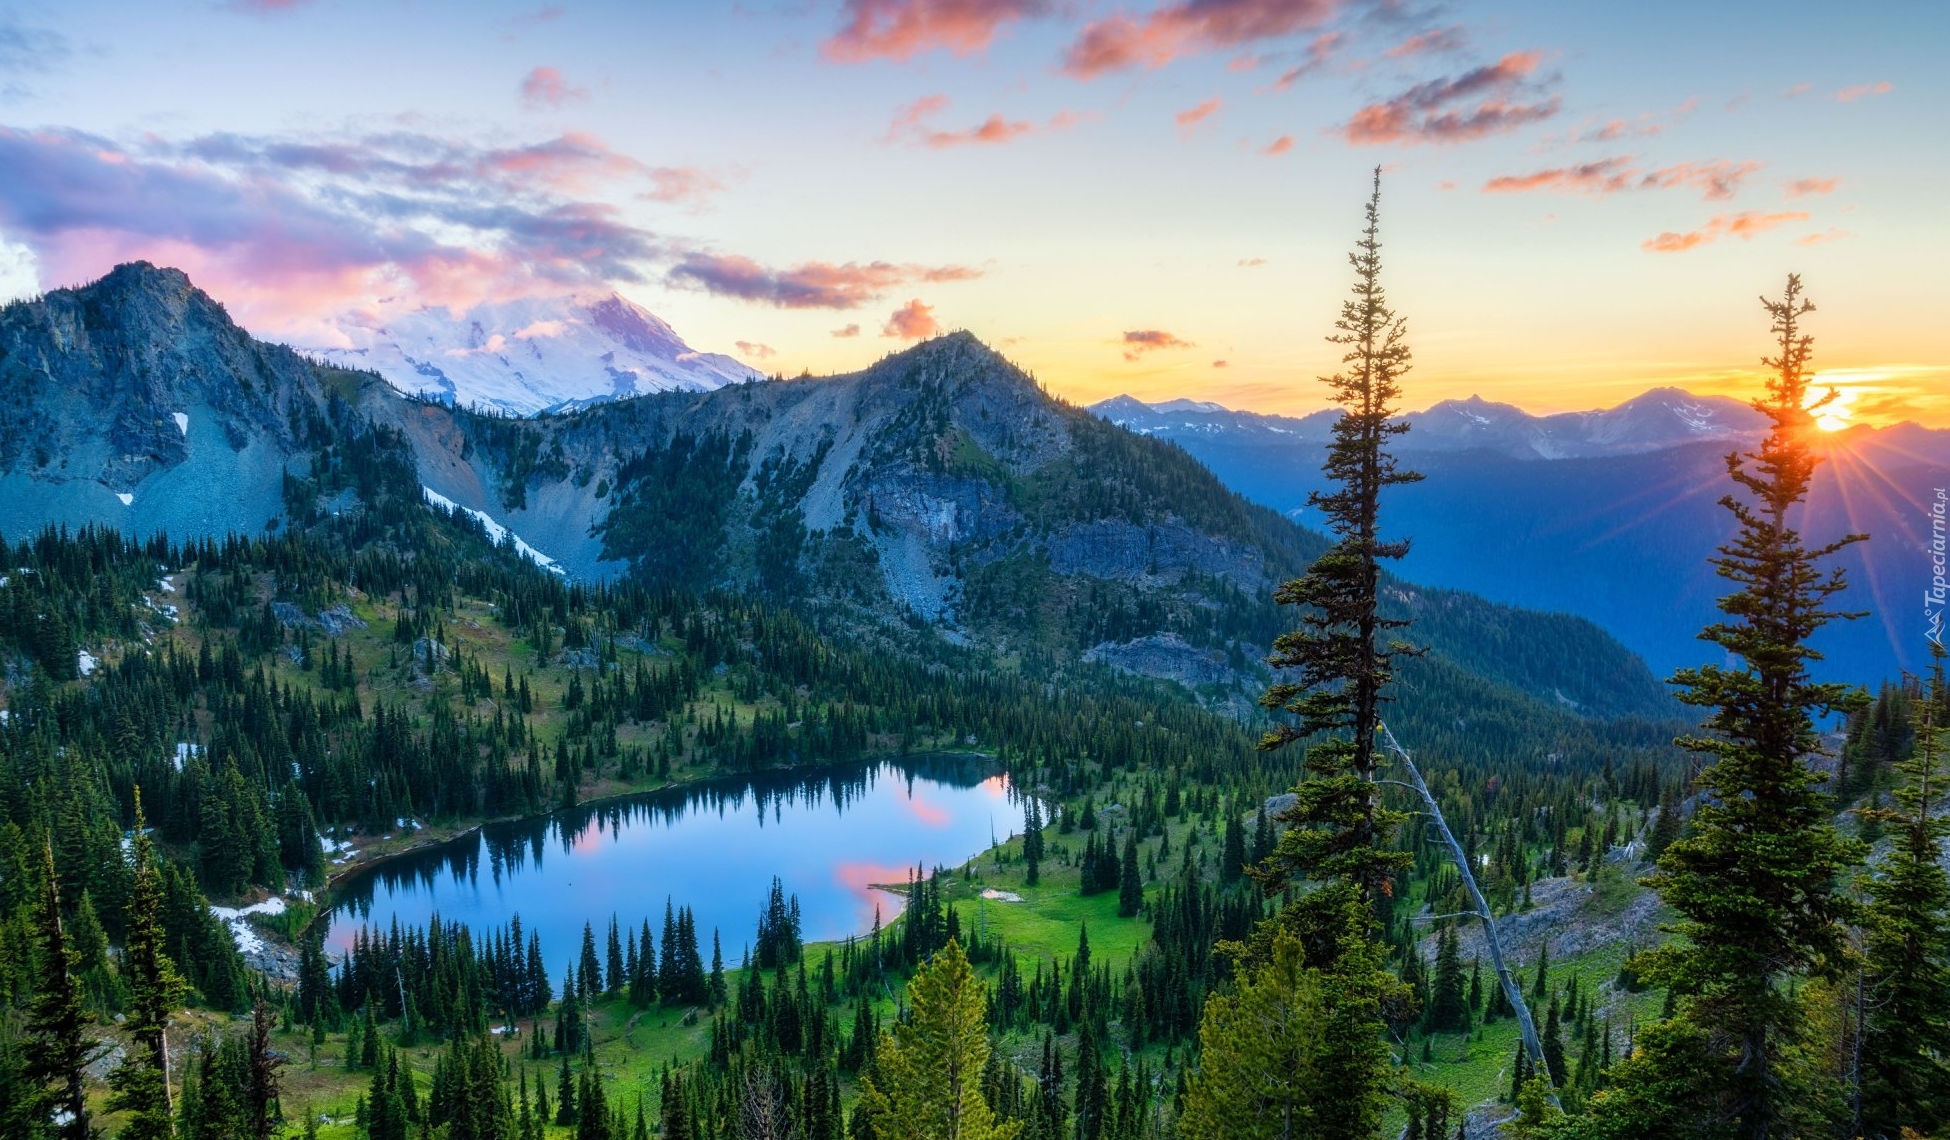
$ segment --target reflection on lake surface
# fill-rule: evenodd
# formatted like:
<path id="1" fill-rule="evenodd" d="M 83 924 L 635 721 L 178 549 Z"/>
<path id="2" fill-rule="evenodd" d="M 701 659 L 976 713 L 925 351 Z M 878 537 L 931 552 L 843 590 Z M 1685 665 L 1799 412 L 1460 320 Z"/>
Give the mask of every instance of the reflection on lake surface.
<path id="1" fill-rule="evenodd" d="M 694 911 L 702 951 L 709 962 L 709 932 L 720 931 L 727 965 L 736 965 L 750 941 L 774 875 L 801 901 L 805 941 L 835 940 L 870 930 L 877 909 L 890 921 L 904 901 L 870 884 L 903 883 L 914 868 L 955 867 L 1020 828 L 1021 815 L 1004 776 L 979 757 L 935 756 L 827 771 L 716 781 L 595 804 L 535 819 L 490 824 L 465 837 L 382 863 L 336 887 L 327 948 L 343 953 L 359 926 L 421 926 L 434 914 L 480 931 L 501 926 L 518 913 L 525 929 L 539 932 L 548 969 L 557 974 L 577 954 L 585 921 L 595 927 L 600 949 L 612 912 L 629 932 L 646 919 L 660 937 L 666 899 Z"/>

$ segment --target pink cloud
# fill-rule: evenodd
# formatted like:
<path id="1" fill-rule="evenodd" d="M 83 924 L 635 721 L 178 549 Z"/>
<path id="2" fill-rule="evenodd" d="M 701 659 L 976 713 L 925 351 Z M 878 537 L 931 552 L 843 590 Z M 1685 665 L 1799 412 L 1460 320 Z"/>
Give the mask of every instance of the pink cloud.
<path id="1" fill-rule="evenodd" d="M 1761 162 L 1716 160 L 1711 162 L 1686 162 L 1647 173 L 1641 181 L 1642 188 L 1666 188 L 1685 187 L 1700 190 L 1705 200 L 1729 200 L 1734 197 L 1743 181 L 1762 167 Z"/>
<path id="2" fill-rule="evenodd" d="M 1291 135 L 1282 135 L 1274 140 L 1261 150 L 1261 154 L 1269 157 L 1282 155 L 1290 151 L 1294 145 L 1294 141 Z"/>
<path id="3" fill-rule="evenodd" d="M 763 343 L 739 340 L 734 342 L 740 353 L 750 359 L 763 360 L 776 356 L 777 351 L 772 347 Z"/>
<path id="4" fill-rule="evenodd" d="M 1805 211 L 1767 213 L 1750 211 L 1731 215 L 1716 215 L 1699 229 L 1682 233 L 1666 232 L 1642 243 L 1642 248 L 1651 252 L 1681 252 L 1714 242 L 1723 237 L 1738 237 L 1745 240 L 1783 225 L 1807 220 L 1811 216 Z"/>
<path id="5" fill-rule="evenodd" d="M 747 257 L 694 251 L 684 255 L 666 276 L 671 284 L 734 299 L 766 303 L 782 308 L 852 309 L 878 298 L 894 286 L 918 282 L 934 283 L 967 280 L 980 276 L 979 270 L 956 266 L 899 265 L 885 262 L 835 264 L 814 261 L 786 269 L 771 269 Z"/>
<path id="6" fill-rule="evenodd" d="M 1211 367 L 1215 369 L 1223 369 L 1229 367 L 1229 361 L 1222 359 L 1212 361 Z"/>
<path id="7" fill-rule="evenodd" d="M 1009 121 L 997 112 L 981 123 L 960 130 L 946 130 L 933 127 L 927 121 L 951 105 L 947 96 L 938 94 L 923 97 L 897 111 L 883 141 L 890 142 L 902 140 L 935 149 L 943 149 L 966 145 L 995 145 L 1008 143 L 1035 130 L 1034 125 L 1026 121 Z M 1077 119 L 1071 113 L 1062 112 L 1051 122 L 1052 130 L 1066 127 Z"/>
<path id="8" fill-rule="evenodd" d="M 1862 98 L 1883 95 L 1893 91 L 1893 84 L 1886 81 L 1871 83 L 1867 83 L 1844 88 L 1835 92 L 1833 98 L 1844 103 L 1855 101 Z"/>
<path id="9" fill-rule="evenodd" d="M 1290 89 L 1302 78 L 1326 66 L 1331 60 L 1335 51 L 1345 38 L 1342 32 L 1330 31 L 1315 37 L 1309 44 L 1306 57 L 1302 62 L 1283 73 L 1272 83 L 1262 89 L 1260 93 L 1279 93 Z"/>
<path id="10" fill-rule="evenodd" d="M 860 325 L 856 323 L 851 323 L 841 328 L 832 330 L 831 335 L 836 338 L 854 338 L 859 336 L 861 331 Z"/>
<path id="11" fill-rule="evenodd" d="M 1216 96 L 1203 101 L 1195 106 L 1179 112 L 1173 117 L 1182 136 L 1187 136 L 1200 124 L 1218 112 L 1223 104 L 1223 100 Z"/>
<path id="12" fill-rule="evenodd" d="M 1526 102 L 1518 98 L 1541 63 L 1542 53 L 1534 50 L 1507 54 L 1495 64 L 1479 67 L 1452 79 L 1440 79 L 1420 84 L 1389 100 L 1361 108 L 1338 132 L 1352 145 L 1400 145 L 1460 143 L 1510 131 L 1555 115 L 1562 104 L 1557 96 Z"/>
<path id="13" fill-rule="evenodd" d="M 1405 58 L 1423 55 L 1451 53 L 1462 50 L 1469 43 L 1465 29 L 1457 25 L 1445 28 L 1427 31 L 1412 36 L 1383 53 L 1390 58 Z"/>
<path id="14" fill-rule="evenodd" d="M 1804 235 L 1796 239 L 1795 244 L 1803 246 L 1812 246 L 1850 238 L 1854 237 L 1853 232 L 1832 228 L 1824 232 Z"/>
<path id="15" fill-rule="evenodd" d="M 1636 172 L 1631 166 L 1631 157 L 1616 156 L 1576 165 L 1542 170 L 1524 175 L 1508 175 L 1492 178 L 1482 187 L 1485 193 L 1574 192 L 1603 194 L 1630 189 Z"/>
<path id="16" fill-rule="evenodd" d="M 985 51 L 1003 26 L 1014 21 L 1046 15 L 1050 10 L 1049 0 L 846 0 L 842 13 L 843 27 L 821 45 L 821 55 L 832 62 L 857 63 L 878 59 L 902 61 L 931 50 L 944 49 L 960 57 Z"/>
<path id="17" fill-rule="evenodd" d="M 1796 98 L 1812 90 L 1812 83 L 1803 82 L 1793 85 L 1783 93 L 1783 97 L 1788 98 Z"/>
<path id="18" fill-rule="evenodd" d="M 1262 266 L 1268 263 L 1266 258 L 1259 257 L 1239 259 L 1236 266 L 1250 268 Z"/>
<path id="19" fill-rule="evenodd" d="M 680 167 L 655 167 L 646 171 L 653 187 L 639 196 L 645 199 L 667 203 L 700 202 L 727 189 L 724 182 L 714 174 L 696 168 Z"/>
<path id="20" fill-rule="evenodd" d="M 221 297 L 253 329 L 286 335 L 375 298 L 411 296 L 425 304 L 460 304 L 645 279 L 644 266 L 669 255 L 664 241 L 622 219 L 611 204 L 575 196 L 579 187 L 640 180 L 644 170 L 589 136 L 565 136 L 517 147 L 483 147 L 457 140 L 403 132 L 343 139 L 209 135 L 178 143 L 152 136 L 133 146 L 76 131 L 0 129 L 0 227 L 35 250 L 45 281 L 64 283 L 92 279 L 119 261 L 142 259 L 179 266 Z"/>
<path id="21" fill-rule="evenodd" d="M 569 103 L 588 99 L 588 90 L 569 86 L 557 68 L 550 66 L 538 66 L 530 71 L 520 82 L 518 91 L 524 105 L 532 110 L 562 107 Z"/>
<path id="22" fill-rule="evenodd" d="M 1125 361 L 1135 361 L 1147 353 L 1161 350 L 1197 347 L 1192 342 L 1186 341 L 1167 331 L 1154 329 L 1124 331 L 1120 342 L 1126 347 L 1123 354 Z"/>
<path id="23" fill-rule="evenodd" d="M 1841 180 L 1838 176 L 1829 178 L 1805 178 L 1788 183 L 1785 187 L 1785 196 L 1790 199 L 1831 194 L 1838 186 Z"/>
<path id="24" fill-rule="evenodd" d="M 883 327 L 882 336 L 911 340 L 924 339 L 936 335 L 941 327 L 934 317 L 932 308 L 916 298 L 892 313 Z"/>
<path id="25" fill-rule="evenodd" d="M 1282 37 L 1321 26 L 1338 12 L 1341 0 L 1185 0 L 1156 9 L 1142 18 L 1118 13 L 1086 25 L 1067 51 L 1061 68 L 1073 77 L 1088 80 L 1107 73 L 1139 67 L 1156 68 L 1184 56 L 1206 51 L 1237 47 L 1257 41 Z"/>

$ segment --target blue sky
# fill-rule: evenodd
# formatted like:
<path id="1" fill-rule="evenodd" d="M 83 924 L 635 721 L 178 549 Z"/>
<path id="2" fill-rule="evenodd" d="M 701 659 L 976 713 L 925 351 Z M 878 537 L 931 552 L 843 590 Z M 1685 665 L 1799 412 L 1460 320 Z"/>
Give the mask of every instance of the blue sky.
<path id="1" fill-rule="evenodd" d="M 1191 396 L 1281 412 L 1321 406 L 1318 384 L 1370 169 L 1383 166 L 1387 276 L 1417 352 L 1410 404 L 1473 393 L 1547 410 L 1607 405 L 1657 383 L 1738 393 L 1766 345 L 1756 296 L 1798 269 L 1819 304 L 1817 356 L 1859 417 L 1950 423 L 1950 268 L 1940 50 L 1950 39 L 1950 7 L 1932 4 L 1446 4 L 1345 0 L 862 0 L 804 4 L 263 2 L 0 4 L 0 291 L 16 294 L 87 279 L 130 256 L 181 264 L 261 335 L 322 344 L 346 311 L 613 287 L 669 319 L 692 343 L 783 372 L 849 370 L 936 328 L 970 328 L 1070 398 Z"/>

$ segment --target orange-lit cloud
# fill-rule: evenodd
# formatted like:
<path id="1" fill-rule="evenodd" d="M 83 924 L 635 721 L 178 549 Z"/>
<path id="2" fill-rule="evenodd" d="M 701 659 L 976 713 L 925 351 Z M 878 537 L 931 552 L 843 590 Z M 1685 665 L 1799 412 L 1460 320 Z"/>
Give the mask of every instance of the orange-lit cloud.
<path id="1" fill-rule="evenodd" d="M 947 96 L 938 94 L 923 97 L 897 111 L 890 125 L 884 142 L 906 141 L 937 149 L 966 145 L 1003 144 L 1035 131 L 1034 125 L 1027 121 L 1010 121 L 998 113 L 973 127 L 957 130 L 942 130 L 930 126 L 926 121 L 951 105 Z M 1081 117 L 1063 111 L 1052 122 L 1052 130 L 1069 126 Z"/>
<path id="2" fill-rule="evenodd" d="M 531 109 L 560 108 L 569 103 L 583 101 L 589 97 L 586 89 L 570 86 L 557 68 L 550 66 L 538 66 L 530 71 L 520 82 L 518 91 L 524 105 Z"/>
<path id="3" fill-rule="evenodd" d="M 1523 175 L 1506 175 L 1493 178 L 1482 187 L 1485 193 L 1576 192 L 1603 194 L 1630 189 L 1635 183 L 1636 171 L 1629 156 L 1615 156 L 1572 166 L 1546 169 Z"/>
<path id="4" fill-rule="evenodd" d="M 882 336 L 911 340 L 923 339 L 936 335 L 941 327 L 934 317 L 932 307 L 925 304 L 918 299 L 913 299 L 890 315 L 882 330 Z"/>
<path id="5" fill-rule="evenodd" d="M 646 172 L 653 187 L 639 196 L 643 199 L 665 203 L 700 202 L 712 195 L 727 190 L 724 182 L 715 175 L 701 169 L 685 167 L 655 167 Z"/>
<path id="6" fill-rule="evenodd" d="M 1416 56 L 1456 52 L 1466 47 L 1468 43 L 1467 33 L 1460 25 L 1417 33 L 1384 52 L 1387 57 L 1400 59 Z"/>
<path id="7" fill-rule="evenodd" d="M 1494 64 L 1481 66 L 1452 79 L 1446 78 L 1419 84 L 1392 99 L 1360 108 L 1338 132 L 1352 145 L 1400 145 L 1460 143 L 1506 132 L 1553 117 L 1562 106 L 1559 97 L 1539 98 L 1530 91 L 1530 80 L 1543 60 L 1541 51 L 1511 52 Z"/>
<path id="8" fill-rule="evenodd" d="M 1286 153 L 1292 149 L 1295 140 L 1289 135 L 1282 135 L 1263 148 L 1261 153 L 1267 156 L 1277 156 Z"/>
<path id="9" fill-rule="evenodd" d="M 1262 266 L 1268 263 L 1266 258 L 1259 257 L 1239 259 L 1236 266 L 1249 268 Z"/>
<path id="10" fill-rule="evenodd" d="M 846 0 L 842 13 L 843 27 L 821 45 L 821 55 L 834 62 L 857 63 L 878 59 L 902 61 L 931 50 L 944 49 L 960 57 L 985 51 L 1005 24 L 1049 13 L 1049 0 Z"/>
<path id="11" fill-rule="evenodd" d="M 1062 69 L 1071 76 L 1088 80 L 1108 73 L 1140 67 L 1157 68 L 1183 56 L 1280 37 L 1318 27 L 1337 14 L 1340 0 L 1188 0 L 1159 8 L 1141 18 L 1119 13 L 1087 24 L 1065 54 Z"/>
<path id="12" fill-rule="evenodd" d="M 1748 211 L 1730 215 L 1718 215 L 1710 219 L 1700 229 L 1683 233 L 1667 232 L 1641 243 L 1643 249 L 1653 252 L 1681 252 L 1714 242 L 1723 237 L 1738 237 L 1748 241 L 1757 235 L 1787 224 L 1809 220 L 1810 215 L 1805 210 L 1770 213 Z"/>
<path id="13" fill-rule="evenodd" d="M 762 343 L 742 340 L 734 342 L 740 353 L 750 359 L 759 360 L 769 359 L 777 354 L 776 350 L 770 346 Z"/>
<path id="14" fill-rule="evenodd" d="M 1790 199 L 1831 194 L 1837 188 L 1841 180 L 1838 176 L 1831 178 L 1805 178 L 1788 183 L 1785 188 L 1785 196 Z"/>
<path id="15" fill-rule="evenodd" d="M 1855 236 L 1849 231 L 1836 228 L 1832 228 L 1824 232 L 1804 235 L 1796 239 L 1796 245 L 1811 246 L 1847 239 Z"/>
<path id="16" fill-rule="evenodd" d="M 1215 96 L 1201 102 L 1193 107 L 1175 113 L 1174 120 L 1182 136 L 1188 136 L 1196 126 L 1218 112 L 1224 103 L 1220 97 Z"/>
<path id="17" fill-rule="evenodd" d="M 1125 361 L 1135 361 L 1147 353 L 1160 350 L 1196 347 L 1192 342 L 1186 341 L 1167 331 L 1154 329 L 1124 331 L 1120 342 L 1126 347 L 1123 354 Z"/>
<path id="18" fill-rule="evenodd" d="M 841 328 L 832 330 L 831 335 L 836 338 L 854 338 L 860 336 L 861 326 L 857 323 L 851 323 Z"/>
<path id="19" fill-rule="evenodd" d="M 1211 367 L 1215 369 L 1223 369 L 1228 367 L 1228 361 L 1223 359 L 1218 359 L 1211 362 Z"/>
<path id="20" fill-rule="evenodd" d="M 978 270 L 960 266 L 899 265 L 885 262 L 835 264 L 815 261 L 784 269 L 768 268 L 748 257 L 695 251 L 685 254 L 666 276 L 672 284 L 735 299 L 762 302 L 789 309 L 809 308 L 850 309 L 879 298 L 891 287 L 916 282 L 932 283 L 969 280 L 981 276 Z"/>
<path id="21" fill-rule="evenodd" d="M 1835 92 L 1833 98 L 1842 103 L 1852 102 L 1863 98 L 1883 95 L 1893 91 L 1893 84 L 1886 81 L 1864 84 L 1847 87 Z"/>

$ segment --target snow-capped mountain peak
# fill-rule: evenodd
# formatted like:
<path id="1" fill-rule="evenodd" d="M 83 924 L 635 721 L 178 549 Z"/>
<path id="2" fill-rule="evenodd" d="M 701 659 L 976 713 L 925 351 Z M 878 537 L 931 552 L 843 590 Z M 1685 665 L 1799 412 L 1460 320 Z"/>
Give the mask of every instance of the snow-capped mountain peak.
<path id="1" fill-rule="evenodd" d="M 443 401 L 525 416 L 668 390 L 706 390 L 763 378 L 759 372 L 725 355 L 695 351 L 664 321 L 620 294 L 526 298 L 485 304 L 457 313 L 440 306 L 351 314 L 339 321 L 344 344 L 306 349 L 333 364 L 376 371 L 402 392 L 431 395 Z"/>

